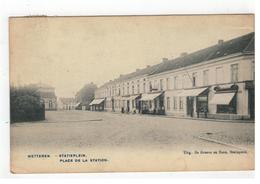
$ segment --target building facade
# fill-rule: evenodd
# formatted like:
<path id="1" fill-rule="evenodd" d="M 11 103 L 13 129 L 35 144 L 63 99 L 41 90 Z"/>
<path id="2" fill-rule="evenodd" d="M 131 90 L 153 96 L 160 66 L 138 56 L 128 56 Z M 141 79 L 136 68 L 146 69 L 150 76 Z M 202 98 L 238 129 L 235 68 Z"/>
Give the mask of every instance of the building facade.
<path id="1" fill-rule="evenodd" d="M 176 116 L 203 118 L 232 119 L 254 119 L 254 75 L 255 71 L 254 66 L 254 32 L 228 41 L 219 40 L 217 44 L 207 48 L 189 54 L 184 52 L 177 58 L 170 60 L 164 57 L 162 62 L 156 65 L 147 67 L 129 74 L 123 75 L 116 79 L 105 84 L 96 90 L 95 94 L 95 98 L 103 99 L 103 109 L 107 111 L 120 111 L 124 113 L 139 113 L 162 114 Z"/>
<path id="2" fill-rule="evenodd" d="M 58 101 L 58 110 L 75 110 L 80 103 L 77 103 L 75 99 L 76 98 L 59 98 Z"/>
<path id="3" fill-rule="evenodd" d="M 36 90 L 36 92 L 40 95 L 41 99 L 44 103 L 45 107 L 45 110 L 57 110 L 57 98 L 55 94 L 55 88 L 49 85 L 41 83 L 37 83 L 39 84 L 31 84 L 30 87 Z"/>

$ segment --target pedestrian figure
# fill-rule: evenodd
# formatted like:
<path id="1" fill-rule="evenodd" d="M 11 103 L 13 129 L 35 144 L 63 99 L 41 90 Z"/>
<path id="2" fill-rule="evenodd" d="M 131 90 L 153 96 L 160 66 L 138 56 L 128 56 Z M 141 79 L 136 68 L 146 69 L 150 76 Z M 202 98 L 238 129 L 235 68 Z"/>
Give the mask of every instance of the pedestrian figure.
<path id="1" fill-rule="evenodd" d="M 204 117 L 207 118 L 207 114 L 208 110 L 207 106 L 205 106 L 203 107 Z"/>

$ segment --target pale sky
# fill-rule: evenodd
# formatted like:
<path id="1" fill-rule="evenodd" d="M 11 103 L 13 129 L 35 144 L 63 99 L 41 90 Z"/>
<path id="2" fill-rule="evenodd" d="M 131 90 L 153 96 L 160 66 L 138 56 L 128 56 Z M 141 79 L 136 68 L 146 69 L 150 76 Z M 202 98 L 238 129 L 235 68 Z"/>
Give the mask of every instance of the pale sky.
<path id="1" fill-rule="evenodd" d="M 120 74 L 124 74 L 132 72 L 139 68 L 143 68 L 147 66 L 159 63 L 163 57 L 171 59 L 177 57 L 183 52 L 192 52 L 216 44 L 219 39 L 228 40 L 248 33 L 254 31 L 254 17 L 250 15 L 232 15 L 220 16 L 213 15 L 209 16 L 135 16 L 113 17 L 70 17 L 14 18 L 10 19 L 10 83 L 18 85 L 41 82 L 54 86 L 58 97 L 72 97 L 86 83 L 94 82 L 99 86 L 111 79 L 117 78 Z"/>

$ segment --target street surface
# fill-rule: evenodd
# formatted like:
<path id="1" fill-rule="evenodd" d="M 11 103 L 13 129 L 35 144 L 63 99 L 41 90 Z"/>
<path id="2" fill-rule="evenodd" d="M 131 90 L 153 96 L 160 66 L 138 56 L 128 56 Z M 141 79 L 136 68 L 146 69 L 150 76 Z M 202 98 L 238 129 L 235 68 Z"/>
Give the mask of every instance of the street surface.
<path id="1" fill-rule="evenodd" d="M 143 148 L 147 147 L 162 148 L 167 149 L 170 147 L 179 147 L 183 145 L 195 147 L 214 144 L 200 140 L 194 137 L 200 136 L 213 138 L 217 140 L 243 147 L 251 147 L 254 143 L 254 123 L 237 123 L 225 122 L 203 121 L 186 119 L 168 118 L 163 116 L 120 114 L 105 112 L 73 111 L 46 111 L 46 120 L 41 122 L 25 123 L 18 123 L 11 125 L 11 145 L 17 147 L 24 146 L 56 148 L 69 147 L 120 147 L 124 146 L 129 147 L 139 147 Z"/>
<path id="2" fill-rule="evenodd" d="M 28 153 L 33 154 L 42 154 L 79 153 L 83 153 L 97 155 L 97 153 L 102 157 L 108 157 L 119 163 L 130 158 L 135 161 L 136 157 L 142 160 L 145 158 L 152 160 L 157 159 L 172 159 L 171 155 L 177 154 L 176 160 L 181 156 L 187 157 L 196 150 L 203 153 L 203 151 L 234 151 L 247 150 L 251 155 L 250 162 L 254 154 L 254 123 L 243 123 L 208 121 L 172 118 L 163 116 L 159 116 L 132 114 L 125 114 L 106 112 L 74 111 L 46 111 L 46 121 L 16 123 L 11 125 L 11 158 L 19 167 L 24 166 L 25 158 Z M 188 167 L 185 160 L 185 168 L 182 164 L 180 170 L 187 170 L 197 168 L 197 163 L 193 163 L 195 159 L 191 159 L 193 167 Z M 145 170 L 160 168 L 157 164 L 153 167 L 142 168 Z M 212 165 L 209 169 L 217 170 L 217 166 Z M 138 164 L 133 162 L 133 168 L 130 170 L 136 170 L 134 166 Z M 64 172 L 70 172 L 70 170 L 63 169 Z M 233 158 L 230 154 L 226 159 Z M 178 164 L 174 170 L 179 170 Z M 241 163 L 233 161 L 236 165 Z M 207 158 L 211 162 L 212 157 Z M 42 168 L 43 171 L 47 171 Z M 248 163 L 248 161 L 243 162 Z"/>

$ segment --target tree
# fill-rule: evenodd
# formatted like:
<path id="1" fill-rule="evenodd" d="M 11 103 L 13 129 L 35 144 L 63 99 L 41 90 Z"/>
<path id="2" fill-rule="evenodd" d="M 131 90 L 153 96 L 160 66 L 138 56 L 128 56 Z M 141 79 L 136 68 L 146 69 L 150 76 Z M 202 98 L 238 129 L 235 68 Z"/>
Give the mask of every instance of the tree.
<path id="1" fill-rule="evenodd" d="M 80 89 L 76 94 L 76 101 L 85 105 L 89 105 L 90 102 L 94 99 L 94 95 L 95 91 L 97 88 L 97 87 L 94 83 L 90 83 L 85 85 L 84 84 L 83 88 Z"/>
<path id="2" fill-rule="evenodd" d="M 44 104 L 41 100 L 40 96 L 37 91 L 36 89 L 27 86 L 25 87 L 11 87 L 10 90 L 10 105 L 11 123 L 15 122 L 28 121 L 44 120 L 45 118 L 45 113 Z"/>

